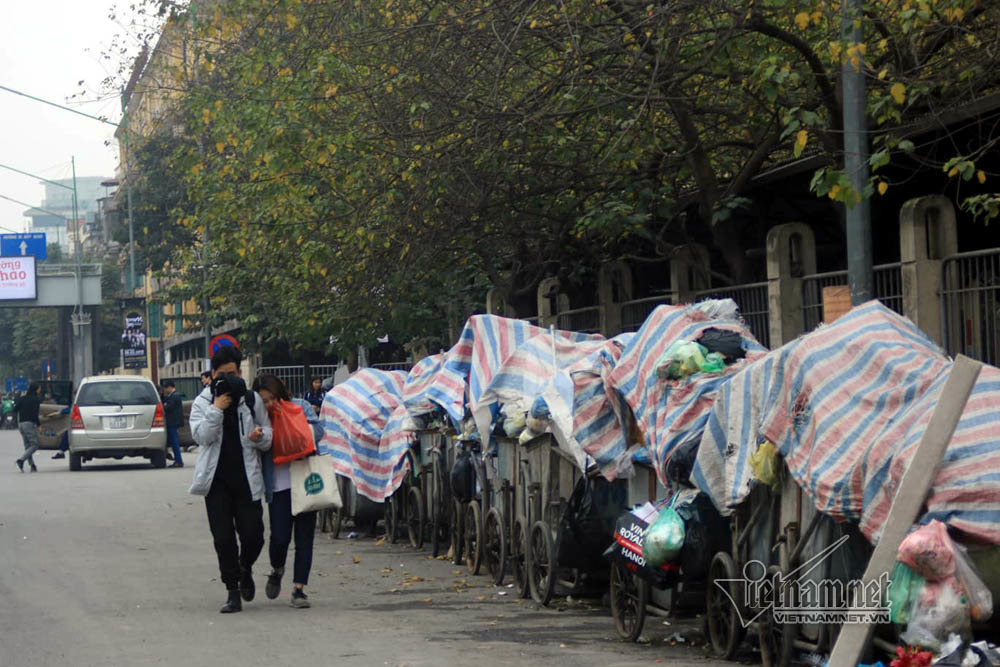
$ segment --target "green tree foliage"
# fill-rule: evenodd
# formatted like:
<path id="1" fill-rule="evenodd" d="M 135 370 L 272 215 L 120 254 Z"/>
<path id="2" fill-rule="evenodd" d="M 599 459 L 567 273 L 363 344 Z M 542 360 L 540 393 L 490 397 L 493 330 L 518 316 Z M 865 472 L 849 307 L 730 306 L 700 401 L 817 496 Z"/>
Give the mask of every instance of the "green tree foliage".
<path id="1" fill-rule="evenodd" d="M 841 3 L 828 0 L 563 0 L 559 2 L 456 0 L 231 0 L 177 13 L 174 25 L 188 35 L 184 60 L 175 73 L 180 95 L 171 121 L 175 140 L 159 143 L 147 182 L 158 187 L 149 222 L 176 225 L 169 275 L 177 280 L 174 297 L 210 298 L 215 319 L 237 317 L 257 341 L 285 338 L 319 345 L 331 337 L 346 349 L 382 333 L 438 333 L 444 312 L 466 313 L 490 283 L 529 303 L 540 278 L 555 274 L 568 283 L 623 254 L 642 259 L 664 258 L 694 238 L 711 238 L 733 282 L 748 276 L 742 239 L 750 181 L 765 169 L 808 153 L 826 160 L 813 182 L 815 193 L 848 205 L 889 188 L 880 169 L 903 154 L 963 180 L 984 185 L 991 176 L 977 165 L 996 139 L 988 136 L 947 156 L 926 153 L 907 138 L 918 121 L 999 92 L 991 54 L 998 45 L 998 8 L 980 0 L 872 0 L 858 17 L 868 36 L 862 45 L 841 40 Z M 869 82 L 868 108 L 874 133 L 872 181 L 864 193 L 852 192 L 842 169 L 839 75 L 844 65 L 863 68 Z M 996 214 L 996 196 L 978 191 L 966 204 L 985 215 Z"/>

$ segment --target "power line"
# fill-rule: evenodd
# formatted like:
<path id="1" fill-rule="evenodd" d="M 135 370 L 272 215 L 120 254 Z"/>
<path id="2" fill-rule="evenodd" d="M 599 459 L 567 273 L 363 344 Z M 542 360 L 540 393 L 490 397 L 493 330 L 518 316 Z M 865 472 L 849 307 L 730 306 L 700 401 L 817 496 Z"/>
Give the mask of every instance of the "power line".
<path id="1" fill-rule="evenodd" d="M 116 127 L 118 127 L 119 124 L 100 117 L 91 115 L 69 107 L 47 100 L 1 85 L 0 89 L 23 97 L 55 107 L 94 120 Z"/>

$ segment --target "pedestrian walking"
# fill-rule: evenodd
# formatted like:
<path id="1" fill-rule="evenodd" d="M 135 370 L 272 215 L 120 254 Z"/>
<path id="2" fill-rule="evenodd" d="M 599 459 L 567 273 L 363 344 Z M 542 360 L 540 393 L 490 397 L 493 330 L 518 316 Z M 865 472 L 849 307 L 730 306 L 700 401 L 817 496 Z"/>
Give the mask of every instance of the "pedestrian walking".
<path id="1" fill-rule="evenodd" d="M 321 407 L 325 394 L 322 389 L 322 379 L 318 377 L 313 377 L 311 381 L 310 389 L 306 391 L 303 397 L 306 402 L 314 409 L 317 416 L 320 414 Z"/>
<path id="2" fill-rule="evenodd" d="M 176 388 L 173 380 L 167 379 L 162 382 L 163 390 L 163 406 L 167 444 L 172 450 L 174 462 L 171 467 L 183 467 L 183 463 L 179 441 L 179 429 L 183 423 L 183 407 L 181 399 L 176 393 Z"/>
<path id="3" fill-rule="evenodd" d="M 38 472 L 32 456 L 39 446 L 39 410 L 41 402 L 41 386 L 37 383 L 30 383 L 27 394 L 19 399 L 16 404 L 15 409 L 18 415 L 18 426 L 24 445 L 24 453 L 15 461 L 19 471 L 24 472 L 24 464 L 26 460 L 29 464 L 31 472 Z"/>
<path id="4" fill-rule="evenodd" d="M 209 524 L 218 560 L 221 578 L 227 590 L 227 601 L 219 611 L 226 613 L 242 611 L 242 601 L 253 601 L 256 592 L 251 570 L 264 545 L 261 498 L 264 488 L 261 466 L 261 453 L 271 448 L 272 428 L 262 401 L 256 393 L 248 391 L 238 368 L 243 356 L 236 347 L 223 347 L 211 358 L 212 382 L 193 402 L 190 420 L 194 440 L 200 445 L 192 484 L 189 490 L 191 494 L 204 496 Z"/>
<path id="5" fill-rule="evenodd" d="M 317 512 L 313 511 L 292 516 L 291 491 L 291 478 L 288 463 L 276 465 L 270 455 L 265 454 L 263 458 L 264 478 L 270 525 L 269 556 L 272 570 L 267 579 L 265 593 L 270 600 L 279 597 L 289 547 L 294 534 L 295 551 L 290 605 L 297 608 L 307 608 L 311 605 L 305 591 L 311 569 Z M 269 413 L 269 417 L 282 410 L 282 404 L 288 402 L 298 405 L 312 428 L 315 443 L 323 433 L 318 418 L 312 410 L 312 406 L 303 399 L 293 399 L 282 381 L 274 375 L 262 375 L 255 380 L 254 389 L 260 396 Z"/>

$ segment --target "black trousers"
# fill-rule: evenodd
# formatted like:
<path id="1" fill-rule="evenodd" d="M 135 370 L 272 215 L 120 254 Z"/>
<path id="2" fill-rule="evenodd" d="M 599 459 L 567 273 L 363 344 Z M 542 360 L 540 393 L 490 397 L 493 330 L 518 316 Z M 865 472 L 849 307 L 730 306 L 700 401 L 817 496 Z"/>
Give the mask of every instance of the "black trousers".
<path id="1" fill-rule="evenodd" d="M 264 527 L 262 517 L 262 506 L 260 500 L 252 500 L 248 486 L 228 483 L 220 476 L 214 482 L 205 500 L 210 529 L 212 533 L 222 581 L 229 590 L 238 589 L 241 570 L 251 570 L 264 546 Z M 239 534 L 239 546 L 236 542 Z"/>
<path id="2" fill-rule="evenodd" d="M 314 537 L 317 519 L 315 511 L 301 513 L 294 517 L 291 512 L 291 490 L 276 491 L 269 506 L 269 516 L 271 530 L 269 544 L 269 555 L 272 568 L 278 569 L 284 568 L 290 543 L 294 532 L 295 551 L 294 562 L 293 583 L 307 585 L 312 561 Z"/>

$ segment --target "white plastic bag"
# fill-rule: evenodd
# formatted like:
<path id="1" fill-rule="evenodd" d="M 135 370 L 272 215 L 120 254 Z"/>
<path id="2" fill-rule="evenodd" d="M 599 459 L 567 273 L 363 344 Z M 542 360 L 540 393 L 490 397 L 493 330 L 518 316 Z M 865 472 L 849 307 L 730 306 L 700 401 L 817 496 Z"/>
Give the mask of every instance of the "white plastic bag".
<path id="1" fill-rule="evenodd" d="M 325 455 L 318 455 L 295 460 L 290 463 L 291 495 L 292 515 L 297 515 L 304 512 L 343 507 L 331 456 Z"/>

